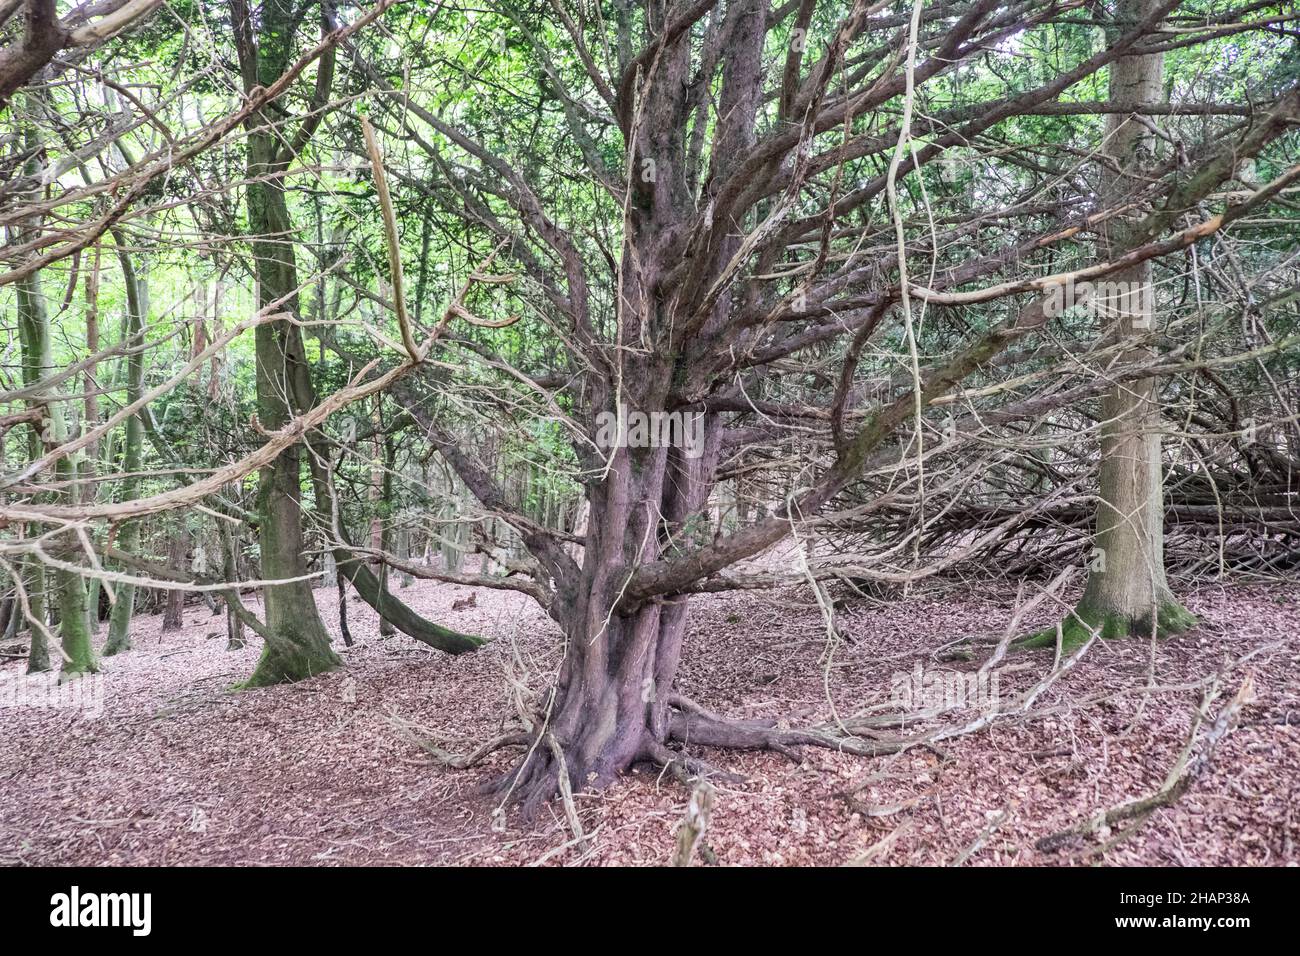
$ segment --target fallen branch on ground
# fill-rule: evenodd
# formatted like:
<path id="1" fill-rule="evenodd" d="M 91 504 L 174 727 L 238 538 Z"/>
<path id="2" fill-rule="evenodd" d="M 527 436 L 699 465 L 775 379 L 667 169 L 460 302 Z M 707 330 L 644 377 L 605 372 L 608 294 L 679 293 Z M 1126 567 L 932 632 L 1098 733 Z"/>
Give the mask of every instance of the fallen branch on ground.
<path id="1" fill-rule="evenodd" d="M 1074 827 L 1039 839 L 1035 845 L 1040 851 L 1051 852 L 1061 848 L 1075 838 L 1094 833 L 1108 835 L 1112 826 L 1130 819 L 1136 821 L 1093 852 L 1105 852 L 1135 832 L 1155 810 L 1175 803 L 1206 770 L 1218 745 L 1237 725 L 1241 710 L 1253 700 L 1254 688 L 1253 676 L 1247 675 L 1233 698 L 1218 714 L 1201 744 L 1200 751 L 1193 756 L 1197 735 L 1218 692 L 1216 687 L 1211 688 L 1194 714 L 1192 727 L 1186 744 L 1160 788 L 1148 796 L 1111 808 Z"/>

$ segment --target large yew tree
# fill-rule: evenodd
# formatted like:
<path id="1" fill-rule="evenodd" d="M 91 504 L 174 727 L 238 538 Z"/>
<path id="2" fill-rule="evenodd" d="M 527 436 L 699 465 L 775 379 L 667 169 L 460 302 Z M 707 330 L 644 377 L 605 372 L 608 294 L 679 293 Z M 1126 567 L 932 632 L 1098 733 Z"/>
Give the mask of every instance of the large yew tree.
<path id="1" fill-rule="evenodd" d="M 891 468 L 907 486 L 923 481 L 925 461 L 983 433 L 1104 392 L 1105 381 L 1067 394 L 1004 398 L 978 415 L 952 397 L 971 376 L 988 376 L 1010 347 L 1045 330 L 1047 293 L 1061 281 L 1143 274 L 1147 264 L 1227 228 L 1295 178 L 1293 169 L 1229 207 L 1211 197 L 1245 157 L 1257 155 L 1296 120 L 1294 80 L 1256 91 L 1253 103 L 1164 102 L 1157 84 L 1117 79 L 1106 94 L 1108 70 L 1149 69 L 1158 49 L 1186 49 L 1248 28 L 1230 4 L 1022 2 L 897 3 L 743 0 L 655 0 L 639 5 L 553 3 L 491 2 L 491 13 L 427 6 L 398 46 L 350 44 L 357 88 L 377 93 L 376 120 L 403 145 L 405 186 L 467 226 L 471 249 L 503 245 L 519 271 L 522 307 L 550 328 L 559 346 L 519 367 L 475 341 L 464 345 L 565 426 L 590 512 L 578 536 L 554 532 L 516 508 L 474 448 L 438 416 L 433 396 L 454 387 L 442 372 L 396 391 L 485 508 L 509 522 L 534 560 L 549 611 L 567 635 L 562 668 L 526 756 L 504 785 L 533 808 L 554 793 L 563 773 L 576 786 L 606 783 L 638 760 L 690 766 L 678 744 L 781 748 L 810 743 L 870 751 L 871 742 L 821 730 L 788 730 L 715 716 L 675 691 L 693 592 L 730 586 L 729 568 L 776 545 L 865 474 Z M 822 442 L 758 518 L 724 534 L 705 513 L 723 462 L 742 439 L 796 421 Z M 703 455 L 675 447 L 602 447 L 597 438 L 601 414 L 692 412 L 704 415 Z M 1144 159 L 1141 193 L 1097 184 L 1149 116 L 1206 116 L 1201 135 Z M 1096 122 L 1084 150 L 1000 149 L 1007 139 L 1053 128 L 1054 117 L 1110 117 L 1108 147 Z M 1106 374 L 1139 379 L 1124 395 L 1149 392 L 1155 354 L 1136 348 Z M 863 355 L 893 354 L 895 377 L 879 388 L 864 387 Z M 967 190 L 961 215 L 934 214 L 932 192 L 955 180 Z M 919 348 L 924 321 L 951 329 L 940 350 Z M 1146 502 L 1158 495 L 1158 462 L 1144 460 Z M 1032 45 L 1049 68 L 1024 68 L 1019 50 Z M 1158 454 L 1158 438 L 1131 440 Z M 1105 224 L 1104 242 L 1080 244 Z M 980 321 L 959 318 L 982 305 Z"/>

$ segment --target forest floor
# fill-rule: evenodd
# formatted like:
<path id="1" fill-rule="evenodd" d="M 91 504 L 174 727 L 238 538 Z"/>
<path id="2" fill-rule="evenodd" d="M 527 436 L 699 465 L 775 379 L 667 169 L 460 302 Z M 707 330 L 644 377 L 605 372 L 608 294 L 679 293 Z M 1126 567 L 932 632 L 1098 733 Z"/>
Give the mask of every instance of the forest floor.
<path id="1" fill-rule="evenodd" d="M 559 659 L 558 631 L 527 598 L 510 593 L 418 582 L 400 595 L 433 620 L 496 639 L 480 653 L 450 658 L 402 636 L 379 637 L 376 617 L 360 601 L 348 601 L 355 647 L 339 649 L 348 667 L 295 685 L 232 693 L 229 687 L 252 671 L 259 647 L 228 653 L 223 622 L 200 604 L 187 607 L 184 629 L 161 635 L 161 616 L 138 616 L 133 651 L 107 660 L 97 688 L 74 707 L 15 692 L 24 663 L 0 658 L 0 864 L 665 864 L 690 793 L 673 778 L 643 768 L 602 793 L 576 797 L 586 841 L 575 846 L 558 804 L 528 828 L 478 791 L 515 756 L 505 751 L 469 771 L 445 769 L 398 732 L 393 716 L 436 732 L 458 753 L 494 736 L 511 710 L 503 673 L 511 668 L 533 688 L 544 688 Z M 1300 588 L 1216 584 L 1186 595 L 1202 626 L 1168 641 L 1096 644 L 1020 717 L 1008 716 L 980 731 L 887 757 L 865 758 L 810 748 L 799 764 L 777 754 L 699 751 L 699 757 L 746 776 L 741 784 L 719 782 L 706 844 L 721 865 L 754 864 L 1154 864 L 1300 864 Z M 966 634 L 997 638 L 1010 622 L 1015 587 L 940 583 L 887 603 L 855 600 L 839 616 L 841 638 L 829 644 L 821 613 L 806 591 L 712 595 L 697 599 L 679 682 L 682 692 L 727 715 L 818 721 L 888 701 L 894 681 L 953 668 L 973 671 L 993 647 L 982 643 L 973 662 L 936 660 L 935 651 Z M 1219 675 L 1223 691 L 1212 712 L 1231 698 L 1249 672 L 1255 697 L 1189 790 L 1108 850 L 1106 832 L 1077 839 L 1054 851 L 1036 850 L 1036 841 L 1159 788 L 1180 755 L 1206 681 Z M 1054 663 L 1051 650 L 1012 654 L 999 666 L 999 693 L 1012 693 L 1043 679 Z M 337 596 L 332 588 L 316 591 L 324 619 L 336 628 Z M 1042 606 L 1025 627 L 1051 623 L 1060 607 Z M 473 592 L 474 607 L 451 609 Z M 977 713 L 950 714 L 959 725 Z"/>

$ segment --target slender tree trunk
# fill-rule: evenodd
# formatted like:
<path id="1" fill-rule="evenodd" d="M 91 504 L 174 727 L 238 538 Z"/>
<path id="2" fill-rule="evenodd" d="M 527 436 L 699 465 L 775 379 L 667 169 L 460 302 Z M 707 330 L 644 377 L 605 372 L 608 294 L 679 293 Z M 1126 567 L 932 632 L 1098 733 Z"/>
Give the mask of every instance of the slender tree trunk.
<path id="1" fill-rule="evenodd" d="M 59 680 L 99 670 L 88 625 L 85 579 L 76 571 L 59 568 L 53 572 L 55 600 L 60 620 L 60 634 L 64 657 Z M 48 310 L 37 273 L 18 281 L 18 316 L 24 347 L 24 369 L 34 382 L 54 371 L 50 335 Z M 67 439 L 60 403 L 56 401 L 43 406 L 44 414 L 36 446 L 41 452 L 56 448 Z M 66 497 L 75 501 L 77 465 L 70 455 L 58 460 L 55 471 L 56 480 L 74 490 L 53 493 L 53 497 Z M 57 553 L 65 562 L 78 560 L 79 550 L 74 541 L 64 540 L 57 543 Z"/>
<path id="2" fill-rule="evenodd" d="M 456 519 L 464 510 L 458 497 L 455 504 L 445 505 L 441 510 L 442 521 L 439 526 L 439 551 L 442 557 L 444 569 L 453 574 L 459 573 L 468 544 L 469 528 L 465 522 Z M 483 559 L 483 565 L 486 572 L 490 559 L 486 554 Z M 487 519 L 489 532 L 493 519 Z M 489 533 L 485 537 L 492 541 L 493 536 Z"/>
<path id="3" fill-rule="evenodd" d="M 123 275 L 127 305 L 126 343 L 136 346 L 142 345 L 145 325 L 143 280 L 137 273 L 120 233 L 114 232 L 118 259 Z M 106 657 L 131 649 L 130 633 L 135 604 L 135 586 L 126 584 L 117 585 L 114 604 L 110 613 L 108 633 L 103 652 Z M 123 449 L 123 469 L 126 475 L 121 484 L 120 494 L 123 501 L 135 498 L 139 487 L 139 474 L 143 467 L 143 448 L 144 428 L 140 415 L 133 415 L 125 422 L 125 439 Z M 144 356 L 143 351 L 129 354 L 127 359 L 126 396 L 128 402 L 137 401 L 143 393 Z M 138 553 L 140 540 L 139 521 L 131 520 L 125 523 L 118 536 L 118 548 L 127 553 Z"/>
<path id="4" fill-rule="evenodd" d="M 238 548 L 236 536 L 223 522 L 219 522 L 222 545 L 223 561 L 223 579 L 236 587 L 235 594 L 237 594 L 238 568 Z M 244 624 L 236 612 L 233 601 L 226 599 L 226 615 L 228 640 L 227 651 L 239 650 L 246 646 Z"/>
<path id="5" fill-rule="evenodd" d="M 31 386 L 42 378 L 52 363 L 47 332 L 48 318 L 36 275 L 18 282 L 18 327 L 24 385 Z M 48 621 L 47 576 L 45 565 L 33 555 L 22 557 L 20 568 L 27 596 L 28 620 L 24 621 L 30 631 L 27 674 L 51 670 L 47 635 L 41 628 Z M 27 454 L 32 461 L 42 454 L 46 437 L 44 420 L 32 422 L 28 432 Z M 39 111 L 40 103 L 37 94 L 29 94 L 9 105 L 17 121 L 24 119 L 24 110 Z M 29 125 L 24 134 L 27 151 L 35 158 L 39 154 L 40 140 L 33 127 Z M 16 228 L 10 236 L 21 241 L 35 228 L 29 224 Z M 34 158 L 26 164 L 24 175 L 39 173 L 39 160 Z M 28 400 L 28 407 L 46 414 L 40 396 Z M 30 524 L 25 530 L 26 535 L 40 533 L 40 526 Z"/>
<path id="6" fill-rule="evenodd" d="M 354 643 L 348 623 L 347 610 L 347 578 L 342 572 L 337 570 L 337 564 L 335 573 L 338 595 L 338 615 L 340 631 L 346 646 L 351 647 Z"/>
<path id="7" fill-rule="evenodd" d="M 3 639 L 7 641 L 15 639 L 17 637 L 19 629 L 19 624 L 21 616 L 16 594 L 14 595 L 11 606 L 11 613 L 6 622 L 3 634 Z"/>
<path id="8" fill-rule="evenodd" d="M 44 625 L 47 619 L 45 598 L 46 578 L 44 566 L 39 560 L 33 557 L 23 558 L 20 566 L 27 594 L 28 604 L 32 618 Z M 29 621 L 20 621 L 19 625 L 26 624 L 29 629 L 29 648 L 26 674 L 46 672 L 51 669 L 50 655 L 47 638 L 44 632 Z M 16 612 L 16 617 L 21 617 L 21 612 Z"/>
<path id="9" fill-rule="evenodd" d="M 411 557 L 411 535 L 409 527 L 404 524 L 397 530 L 397 554 L 402 561 L 408 563 Z M 404 589 L 410 587 L 414 581 L 414 576 L 404 570 L 399 575 L 399 586 Z"/>
<path id="10" fill-rule="evenodd" d="M 1161 414 L 1158 381 L 1152 378 L 1114 386 L 1103 398 L 1096 542 L 1085 592 L 1073 617 L 1063 627 L 1068 643 L 1077 644 L 1098 628 L 1104 637 L 1177 633 L 1195 624 L 1195 619 L 1178 602 L 1167 584 L 1163 556 L 1163 480 L 1161 456 Z M 1143 186 L 1155 138 L 1139 118 L 1113 113 L 1107 120 L 1106 154 L 1114 163 L 1113 171 L 1105 170 L 1101 190 L 1104 204 L 1115 207 L 1132 198 Z M 1149 262 L 1111 275 L 1103 301 L 1104 321 L 1116 323 L 1122 336 L 1139 335 L 1152 329 L 1155 316 L 1152 266 Z M 1158 102 L 1162 97 L 1163 55 L 1122 56 L 1111 68 L 1110 98 L 1122 102 Z M 1150 15 L 1155 0 L 1120 0 L 1116 15 L 1117 30 Z M 1127 219 L 1119 219 L 1101 244 L 1100 255 L 1104 260 L 1127 246 Z M 1150 357 L 1148 348 L 1134 348 L 1128 357 L 1139 360 Z"/>
<path id="11" fill-rule="evenodd" d="M 303 679 L 339 667 L 341 662 L 331 649 L 309 582 L 303 579 L 307 573 L 300 490 L 301 446 L 291 446 L 259 473 L 258 503 L 261 570 L 263 578 L 284 582 L 265 587 L 265 624 L 274 637 L 267 642 L 257 667 L 246 683 L 250 687 Z M 260 282 L 260 307 L 269 308 L 285 296 L 295 303 L 296 274 L 292 244 L 278 237 L 293 235 L 283 193 L 276 181 L 267 181 L 268 163 L 254 160 L 250 171 L 249 200 L 250 226 L 257 238 L 253 242 Z M 292 408 L 284 397 L 298 393 L 289 379 L 309 375 L 300 329 L 284 321 L 259 325 L 256 330 L 257 394 L 260 423 L 269 430 L 282 429 L 302 408 Z M 274 142 L 261 142 L 263 136 L 250 137 L 250 150 L 255 154 L 271 149 Z"/>
<path id="12" fill-rule="evenodd" d="M 394 464 L 394 451 L 391 441 L 383 441 L 383 468 L 381 472 L 379 484 L 380 499 L 378 503 L 381 514 L 376 518 L 378 525 L 377 542 L 372 544 L 372 549 L 377 547 L 383 555 L 390 552 L 392 534 L 388 503 L 392 498 L 392 471 Z M 379 632 L 383 636 L 391 636 L 397 633 L 397 629 L 389 618 L 383 612 L 386 608 L 384 601 L 390 596 L 389 585 L 390 575 L 387 563 L 381 563 L 378 572 L 380 580 L 381 595 Z"/>
<path id="13" fill-rule="evenodd" d="M 85 580 L 74 570 L 57 569 L 53 572 L 54 598 L 59 615 L 64 659 L 59 680 L 98 670 L 87 619 Z M 48 308 L 38 272 L 17 281 L 17 306 L 24 381 L 32 385 L 55 371 Z M 32 403 L 42 409 L 42 420 L 34 426 L 29 450 L 38 455 L 58 447 L 67 437 L 62 403 L 37 395 Z M 51 492 L 51 499 L 77 501 L 77 459 L 65 454 L 57 463 L 54 476 L 60 486 L 69 490 Z M 24 172 L 34 176 L 41 172 L 41 142 L 34 125 L 27 125 L 24 144 L 32 157 Z M 55 553 L 66 562 L 81 561 L 81 548 L 70 535 L 54 544 Z M 45 109 L 38 93 L 27 98 L 27 106 L 37 115 Z M 28 667 L 39 664 L 35 633 Z M 39 228 L 39 224 L 30 224 L 21 231 Z"/>
<path id="14" fill-rule="evenodd" d="M 94 356 L 99 350 L 100 339 L 99 332 L 98 293 L 101 245 L 97 242 L 93 247 L 91 267 L 87 270 L 85 280 L 85 338 L 87 356 Z M 84 393 L 84 417 L 87 430 L 92 429 L 99 424 L 97 363 L 91 362 L 83 373 Z M 94 440 L 85 448 L 82 470 L 85 479 L 83 501 L 91 502 L 95 501 L 97 485 L 91 480 L 96 477 L 100 449 L 98 440 Z M 98 631 L 100 595 L 102 584 L 99 578 L 89 580 L 87 593 L 88 627 L 93 637 Z"/>
<path id="15" fill-rule="evenodd" d="M 168 632 L 182 629 L 184 625 L 184 608 L 186 592 L 182 590 L 170 589 L 166 591 L 161 632 Z M 188 548 L 188 533 L 179 529 L 172 537 L 168 553 L 168 566 L 174 569 L 182 569 L 185 564 L 185 559 Z"/>
<path id="16" fill-rule="evenodd" d="M 213 336 L 219 338 L 223 331 L 221 318 L 222 312 L 223 282 L 219 277 L 214 284 L 212 301 L 213 309 Z M 220 395 L 221 356 L 215 352 L 210 360 L 210 367 L 207 393 L 210 400 L 217 401 Z"/>

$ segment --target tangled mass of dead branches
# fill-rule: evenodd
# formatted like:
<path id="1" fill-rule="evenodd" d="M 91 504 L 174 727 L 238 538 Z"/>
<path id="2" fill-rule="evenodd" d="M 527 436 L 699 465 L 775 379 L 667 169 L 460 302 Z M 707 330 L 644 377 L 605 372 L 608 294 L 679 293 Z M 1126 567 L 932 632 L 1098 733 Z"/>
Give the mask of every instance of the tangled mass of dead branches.
<path id="1" fill-rule="evenodd" d="M 34 672 L 56 668 L 69 680 L 132 646 L 132 614 L 161 604 L 175 623 L 188 599 L 226 610 L 229 644 L 263 643 L 249 687 L 299 680 L 340 667 L 312 589 L 353 589 L 384 625 L 449 654 L 472 652 L 493 636 L 464 634 L 411 609 L 396 584 L 413 576 L 528 594 L 563 631 L 562 664 L 541 696 L 512 684 L 517 724 L 468 758 L 432 751 L 461 766 L 504 746 L 520 752 L 499 790 L 531 810 L 650 761 L 692 776 L 709 770 L 684 745 L 890 754 L 955 731 L 896 735 L 897 719 L 839 718 L 813 728 L 726 719 L 677 692 L 692 594 L 795 586 L 815 595 L 832 634 L 842 601 L 903 592 L 924 580 L 1007 580 L 1026 597 L 1058 596 L 1071 574 L 1084 593 L 1060 608 L 1061 626 L 1036 637 L 1009 630 L 986 669 L 1022 644 L 1055 646 L 1060 671 L 1097 640 L 1170 635 L 1194 626 L 1179 588 L 1208 578 L 1293 579 L 1300 562 L 1300 244 L 1300 60 L 1294 4 L 1217 0 L 728 0 L 419 2 L 415 0 L 57 3 L 0 1 L 0 225 L 5 357 L 0 369 L 0 627 Z M 692 812 L 705 821 L 712 797 L 700 790 Z"/>

